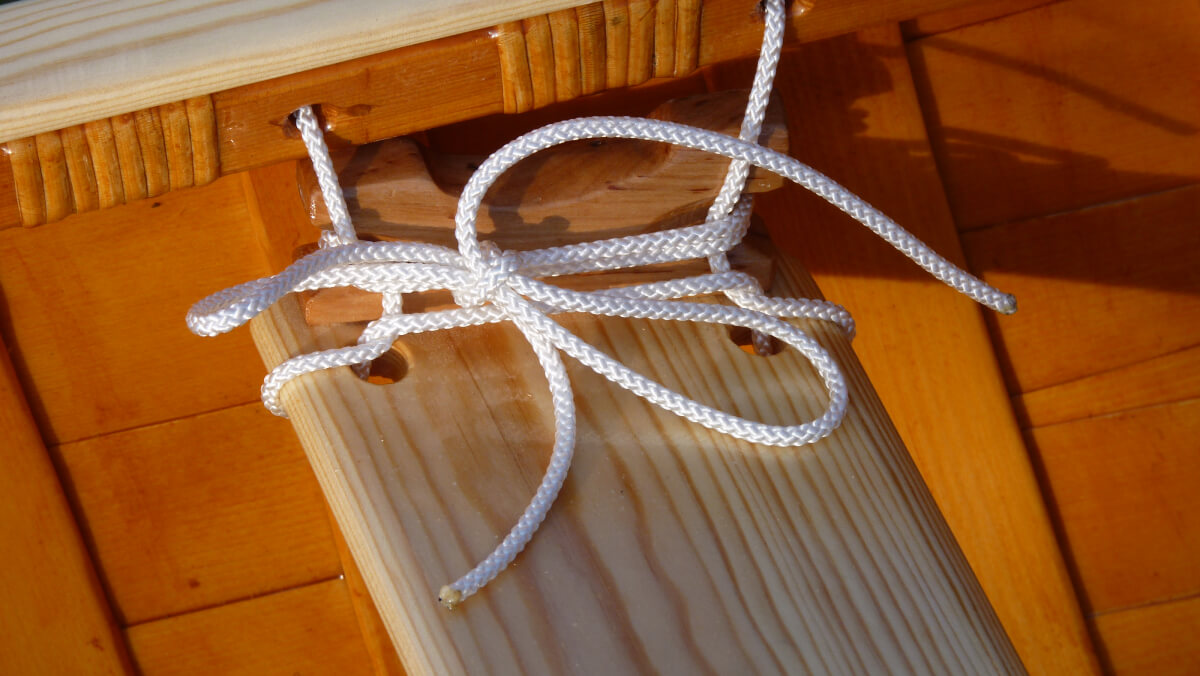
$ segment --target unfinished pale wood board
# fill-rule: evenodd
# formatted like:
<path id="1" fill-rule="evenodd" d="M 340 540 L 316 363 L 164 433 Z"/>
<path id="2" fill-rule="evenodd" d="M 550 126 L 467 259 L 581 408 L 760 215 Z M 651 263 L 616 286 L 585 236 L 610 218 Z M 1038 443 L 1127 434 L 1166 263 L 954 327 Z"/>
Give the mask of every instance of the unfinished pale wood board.
<path id="1" fill-rule="evenodd" d="M 1194 76 L 1200 56 L 1200 4 L 1163 0 L 1132 3 L 1121 0 L 1069 0 L 912 42 L 909 46 L 930 136 L 956 222 L 964 230 L 1055 213 L 1197 182 L 1200 176 L 1200 79 Z"/>
<path id="2" fill-rule="evenodd" d="M 854 405 L 838 434 L 812 448 L 782 450 L 757 447 L 712 433 L 653 408 L 575 364 L 569 366 L 581 412 L 575 468 L 549 518 L 522 557 L 479 595 L 451 613 L 436 604 L 436 589 L 465 570 L 492 547 L 527 502 L 549 452 L 552 429 L 543 377 L 515 328 L 496 326 L 436 333 L 403 341 L 408 375 L 385 387 L 360 381 L 346 369 L 309 375 L 286 389 L 283 398 L 354 555 L 410 673 L 602 671 L 644 669 L 675 671 L 884 670 L 1015 671 L 1021 668 L 844 340 L 814 326 L 848 373 Z M 824 404 L 824 394 L 808 366 L 791 350 L 765 359 L 739 350 L 722 328 L 582 317 L 567 323 L 583 337 L 635 369 L 727 411 L 778 424 L 811 418 Z M 250 325 L 268 366 L 292 354 L 331 345 L 333 331 L 306 326 L 297 303 L 289 297 Z M 791 270 L 774 285 L 783 294 L 814 292 Z"/>
<path id="3" fill-rule="evenodd" d="M 219 341 L 197 340 L 182 321 L 191 304 L 206 294 L 267 272 L 248 226 L 244 195 L 238 177 L 231 177 L 205 186 L 86 215 L 72 215 L 58 227 L 0 230 L 0 283 L 5 307 L 0 326 L 44 437 L 52 445 L 244 403 L 255 399 L 261 370 L 250 340 L 244 334 Z"/>
<path id="4" fill-rule="evenodd" d="M 987 281 L 1017 295 L 1021 310 L 1011 317 L 990 320 L 1010 391 L 1014 394 L 1033 391 L 1131 365 L 1196 345 L 1200 330 L 1200 192 L 1198 185 L 1092 208 L 965 233 L 962 240 L 972 269 Z"/>
<path id="5" fill-rule="evenodd" d="M 4 467 L 0 474 L 0 538 L 6 552 L 0 559 L 0 594 L 5 608 L 0 612 L 0 671 L 11 674 L 64 673 L 113 674 L 132 673 L 122 640 L 55 471 L 32 418 L 2 340 L 0 344 L 0 427 L 4 436 L 3 447 Z"/>
<path id="6" fill-rule="evenodd" d="M 337 1 L 251 0 L 233 3 L 210 0 L 189 0 L 164 4 L 124 0 L 100 3 L 80 3 L 69 0 L 39 0 L 0 6 L 0 24 L 7 39 L 0 52 L 0 140 L 8 140 L 322 66 L 585 3 L 575 0 L 522 0 L 498 3 L 487 0 L 409 0 L 400 4 L 384 0 L 358 1 L 351 9 Z"/>
<path id="7" fill-rule="evenodd" d="M 1064 543 L 1080 580 L 1081 594 L 1091 612 L 1102 613 L 1200 593 L 1200 497 L 1195 488 L 1200 485 L 1200 398 L 1185 402 L 1149 407 L 1126 412 L 1033 429 L 1028 433 L 1043 472 L 1047 494 L 1059 518 Z"/>
<path id="8" fill-rule="evenodd" d="M 1094 622 L 1108 665 L 1116 676 L 1147 674 L 1158 676 L 1193 676 L 1200 667 L 1200 641 L 1195 640 L 1200 634 L 1200 595 L 1183 599 L 1100 615 Z"/>
<path id="9" fill-rule="evenodd" d="M 55 449 L 69 492 L 122 625 L 134 624 L 337 577 L 342 571 L 320 493 L 303 454 L 288 425 L 255 403 L 67 444 Z"/>
<path id="10" fill-rule="evenodd" d="M 138 672 L 147 676 L 169 675 L 180 676 L 220 674 L 234 676 L 258 676 L 262 674 L 334 674 L 350 676 L 374 673 L 360 634 L 345 582 L 337 579 L 130 627 L 126 632 Z"/>
<path id="11" fill-rule="evenodd" d="M 827 297 L 851 309 L 859 325 L 855 349 L 1025 664 L 1035 673 L 1094 673 L 1098 671 L 1087 629 L 1007 396 L 981 312 L 973 302 L 936 282 L 871 233 L 801 189 L 789 186 L 758 197 L 757 207 L 779 248 L 796 256 L 811 271 Z M 794 154 L 866 198 L 950 259 L 962 261 L 957 236 L 930 152 L 898 30 L 891 26 L 792 49 L 784 54 L 777 85 L 788 114 Z M 716 88 L 749 80 L 751 69 L 718 68 L 711 74 Z"/>

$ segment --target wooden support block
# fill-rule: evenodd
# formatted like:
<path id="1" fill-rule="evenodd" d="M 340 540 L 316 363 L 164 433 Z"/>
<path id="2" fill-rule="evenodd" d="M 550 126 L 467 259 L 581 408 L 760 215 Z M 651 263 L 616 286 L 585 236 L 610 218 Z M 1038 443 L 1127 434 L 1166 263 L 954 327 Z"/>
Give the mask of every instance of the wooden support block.
<path id="1" fill-rule="evenodd" d="M 912 42 L 909 49 L 933 147 L 958 228 L 966 230 L 1086 207 L 1197 182 L 1200 178 L 1200 80 L 1194 76 L 1200 56 L 1200 4 L 1158 0 L 1134 4 L 1120 0 L 1069 0 Z"/>
<path id="2" fill-rule="evenodd" d="M 182 321 L 191 302 L 215 289 L 263 274 L 267 270 L 248 226 L 245 199 L 239 178 L 231 178 L 194 191 L 180 192 L 89 215 L 86 228 L 54 227 L 0 231 L 0 281 L 5 307 L 0 326 L 17 370 L 28 389 L 31 406 L 47 443 L 58 444 L 255 400 L 261 368 L 246 335 L 222 341 L 197 341 Z"/>
<path id="3" fill-rule="evenodd" d="M 972 4 L 943 11 L 922 15 L 901 23 L 902 32 L 906 41 L 910 41 L 936 34 L 944 33 L 968 26 L 995 20 L 1058 1 L 1059 0 L 984 0 Z"/>
<path id="4" fill-rule="evenodd" d="M 1188 401 L 1032 429 L 1029 435 L 1064 535 L 1064 544 L 1080 581 L 1081 594 L 1091 612 L 1099 613 L 1200 594 L 1200 493 L 1200 398 Z"/>
<path id="5" fill-rule="evenodd" d="M 273 673 L 290 674 L 336 674 L 350 676 L 371 674 L 371 663 L 363 645 L 345 583 L 340 579 L 320 583 L 196 612 L 138 625 L 127 629 L 128 639 L 139 673 L 149 676 L 168 674 L 181 676 L 219 674 L 254 676 Z"/>
<path id="6" fill-rule="evenodd" d="M 125 647 L 52 464 L 33 421 L 3 341 L 0 341 L 0 428 L 3 432 L 4 471 L 0 473 L 0 542 L 4 542 L 5 554 L 0 560 L 0 595 L 4 607 L 0 614 L 0 671 L 11 674 L 132 674 Z"/>
<path id="7" fill-rule="evenodd" d="M 436 604 L 434 591 L 484 554 L 525 504 L 545 462 L 552 433 L 542 375 L 513 328 L 502 325 L 407 337 L 398 352 L 408 374 L 384 387 L 359 380 L 346 369 L 306 376 L 284 391 L 284 400 L 339 522 L 410 673 L 525 670 L 550 672 L 642 669 L 755 671 L 895 669 L 1000 672 L 1021 669 L 845 343 L 823 326 L 811 327 L 848 372 L 854 405 L 841 430 L 815 447 L 783 450 L 756 447 L 717 435 L 651 407 L 575 364 L 568 367 L 577 392 L 581 424 L 574 471 L 547 522 L 519 560 L 481 593 L 451 613 Z M 720 328 L 612 319 L 565 319 L 582 337 L 637 370 L 725 410 L 777 424 L 811 418 L 824 404 L 824 394 L 808 368 L 789 350 L 767 358 L 744 353 Z M 291 355 L 333 345 L 342 329 L 306 326 L 296 299 L 287 298 L 250 325 L 268 367 Z M 781 295 L 811 295 L 815 289 L 790 267 L 775 282 Z M 462 424 L 441 424 L 449 410 Z"/>
<path id="8" fill-rule="evenodd" d="M 712 154 L 649 142 L 607 139 L 566 144 L 539 154 L 537 158 L 513 168 L 490 189 L 478 222 L 480 233 L 505 247 L 531 248 L 647 232 L 681 224 L 699 222 L 716 195 L 728 162 Z M 453 219 L 460 189 L 483 158 L 424 151 L 413 140 L 397 139 L 359 148 L 335 161 L 357 230 L 369 235 L 427 241 L 453 246 Z M 737 134 L 747 92 L 730 91 L 669 101 L 655 108 L 650 116 Z M 300 163 L 301 189 L 306 208 L 317 225 L 330 226 L 316 178 L 309 163 Z M 787 150 L 787 134 L 780 105 L 769 107 L 761 142 L 777 150 Z M 782 178 L 757 169 L 750 174 L 747 190 L 756 194 L 779 187 Z"/>
<path id="9" fill-rule="evenodd" d="M 992 324 L 1011 393 L 1031 392 L 1108 370 L 1120 368 L 1196 345 L 1200 332 L 1200 186 L 1191 186 L 1150 196 L 964 234 L 963 243 L 971 268 L 992 284 L 1005 288 L 1019 297 L 1023 312 Z"/>
<path id="10" fill-rule="evenodd" d="M 342 572 L 322 499 L 303 454 L 286 424 L 255 403 L 63 445 L 56 449 L 72 499 L 82 517 L 83 527 L 122 625 L 136 624 L 337 577 Z"/>

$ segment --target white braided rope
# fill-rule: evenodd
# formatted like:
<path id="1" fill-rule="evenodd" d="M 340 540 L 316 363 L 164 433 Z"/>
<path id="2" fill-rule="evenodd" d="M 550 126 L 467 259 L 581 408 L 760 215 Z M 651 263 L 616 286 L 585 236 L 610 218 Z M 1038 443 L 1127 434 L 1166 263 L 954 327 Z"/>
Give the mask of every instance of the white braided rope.
<path id="1" fill-rule="evenodd" d="M 573 455 L 576 424 L 572 389 L 560 353 L 566 353 L 617 384 L 690 421 L 749 442 L 777 446 L 810 444 L 832 433 L 845 415 L 849 394 L 840 368 L 817 342 L 783 318 L 810 318 L 834 322 L 853 336 L 853 321 L 843 307 L 820 300 L 765 297 L 755 278 L 730 270 L 726 253 L 744 237 L 751 213 L 751 200 L 739 196 L 751 166 L 762 167 L 811 190 L 873 231 L 943 282 L 991 308 L 1007 313 L 1015 310 L 1015 301 L 940 257 L 903 228 L 834 181 L 794 159 L 753 143 L 760 130 L 782 42 L 783 20 L 782 1 L 768 2 L 763 48 L 740 139 L 672 123 L 623 117 L 582 118 L 549 125 L 515 139 L 485 159 L 464 187 L 455 216 L 458 251 L 427 243 L 358 241 L 316 117 L 308 107 L 297 110 L 296 121 L 313 162 L 335 229 L 323 237 L 322 248 L 273 276 L 232 287 L 197 302 L 187 315 L 188 326 L 198 335 L 213 336 L 239 327 L 289 292 L 347 286 L 384 294 L 384 316 L 368 325 L 355 345 L 300 355 L 282 363 L 265 378 L 261 398 L 273 413 L 287 417 L 279 398 L 283 386 L 300 375 L 343 365 L 363 369 L 403 335 L 511 320 L 527 338 L 547 377 L 555 419 L 555 441 L 548 468 L 531 502 L 499 546 L 466 575 L 440 590 L 440 601 L 451 607 L 474 593 L 505 569 L 533 537 L 563 485 Z M 682 229 L 530 251 L 504 251 L 477 236 L 476 218 L 486 191 L 507 169 L 536 152 L 570 141 L 594 138 L 625 138 L 664 142 L 722 155 L 733 160 L 721 191 L 704 224 Z M 828 392 L 829 405 L 818 419 L 795 425 L 767 425 L 713 409 L 636 373 L 566 330 L 548 315 L 565 312 L 583 312 L 603 316 L 715 323 L 748 328 L 758 337 L 774 337 L 809 359 Z M 570 291 L 539 280 L 556 276 L 689 260 L 707 258 L 713 272 L 692 277 L 589 292 Z M 448 288 L 461 308 L 416 314 L 402 313 L 401 294 Z M 724 292 L 737 306 L 682 301 L 676 299 Z"/>

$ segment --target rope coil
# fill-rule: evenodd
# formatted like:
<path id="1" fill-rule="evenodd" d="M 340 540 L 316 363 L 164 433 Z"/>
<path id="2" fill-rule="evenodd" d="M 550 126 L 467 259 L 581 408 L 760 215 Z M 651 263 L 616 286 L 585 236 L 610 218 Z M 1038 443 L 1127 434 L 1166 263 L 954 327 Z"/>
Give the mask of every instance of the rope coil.
<path id="1" fill-rule="evenodd" d="M 746 441 L 773 446 L 797 446 L 816 442 L 836 430 L 848 407 L 848 390 L 840 368 L 824 348 L 785 318 L 808 318 L 833 322 L 852 337 L 855 325 L 846 309 L 822 300 L 766 297 L 753 277 L 730 269 L 726 253 L 742 239 L 748 227 L 753 201 L 740 194 L 751 166 L 759 166 L 809 189 L 876 233 L 941 281 L 990 308 L 1007 313 L 1015 311 L 1015 300 L 950 263 L 892 220 L 826 176 L 792 158 L 753 143 L 759 134 L 782 44 L 783 2 L 768 2 L 763 48 L 739 139 L 670 122 L 620 117 L 581 118 L 548 125 L 509 142 L 485 160 L 463 188 L 455 218 L 456 249 L 416 242 L 366 242 L 358 240 L 321 131 L 310 107 L 298 109 L 295 118 L 310 154 L 334 226 L 322 237 L 321 248 L 273 276 L 238 285 L 197 302 L 187 315 L 188 327 L 201 336 L 219 335 L 245 323 L 290 292 L 346 286 L 383 294 L 384 316 L 368 324 L 355 345 L 296 356 L 275 367 L 263 382 L 262 399 L 269 411 L 287 417 L 279 398 L 283 386 L 300 375 L 340 366 L 364 367 L 387 351 L 402 335 L 508 321 L 524 333 L 547 377 L 555 419 L 555 442 L 547 470 L 528 507 L 498 547 L 473 569 L 438 593 L 442 603 L 450 608 L 479 590 L 511 563 L 544 520 L 565 481 L 574 450 L 576 429 L 573 393 L 561 355 L 566 354 L 650 402 L 695 423 Z M 598 138 L 638 139 L 682 145 L 732 159 L 723 187 L 703 224 L 675 230 L 529 251 L 503 251 L 492 242 L 479 240 L 475 221 L 486 191 L 506 170 L 533 154 L 566 142 Z M 830 397 L 826 411 L 814 420 L 786 427 L 755 422 L 706 406 L 635 372 L 569 332 L 549 315 L 577 311 L 600 316 L 712 323 L 751 329 L 760 345 L 770 336 L 799 351 L 813 366 Z M 692 277 L 588 292 L 570 291 L 542 280 L 558 276 L 689 260 L 707 258 L 712 272 Z M 401 294 L 448 288 L 460 308 L 415 314 L 403 313 Z M 692 302 L 678 299 L 723 292 L 735 305 Z"/>

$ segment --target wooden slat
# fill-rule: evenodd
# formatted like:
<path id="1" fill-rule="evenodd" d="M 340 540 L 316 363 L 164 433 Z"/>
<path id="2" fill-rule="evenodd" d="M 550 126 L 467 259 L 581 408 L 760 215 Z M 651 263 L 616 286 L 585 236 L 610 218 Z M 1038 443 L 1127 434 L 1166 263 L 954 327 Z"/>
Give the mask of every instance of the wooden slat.
<path id="1" fill-rule="evenodd" d="M 169 674 L 181 676 L 219 674 L 256 676 L 260 674 L 371 674 L 371 663 L 364 649 L 344 581 L 332 580 L 237 603 L 135 626 L 128 629 L 128 640 L 139 671 L 146 676 Z"/>
<path id="2" fill-rule="evenodd" d="M 1091 375 L 1077 380 L 1019 395 L 1014 398 L 1014 406 L 1024 428 L 1042 426 L 1119 412 L 1140 407 L 1171 403 L 1200 396 L 1200 345 L 1127 366 Z"/>
<path id="3" fill-rule="evenodd" d="M 0 329 L 13 352 L 14 363 L 29 392 L 31 406 L 48 443 L 60 443 L 253 401 L 263 372 L 247 336 L 235 335 L 217 340 L 202 340 L 188 332 L 183 319 L 191 303 L 212 291 L 258 276 L 266 269 L 249 230 L 241 183 L 234 177 L 197 190 L 178 192 L 77 218 L 88 227 L 72 227 L 70 218 L 59 226 L 0 232 L 0 282 L 5 304 Z"/>
<path id="4" fill-rule="evenodd" d="M 1096 629 L 1109 667 L 1116 676 L 1144 674 L 1159 676 L 1193 676 L 1200 668 L 1200 641 L 1195 640 L 1200 634 L 1200 595 L 1185 599 L 1102 615 L 1095 620 Z"/>
<path id="5" fill-rule="evenodd" d="M 126 650 L 49 457 L 36 428 L 4 345 L 0 340 L 0 428 L 3 432 L 3 469 L 0 473 L 0 540 L 4 545 L 4 556 L 0 558 L 0 596 L 4 606 L 0 614 L 0 671 L 11 674 L 122 674 L 130 672 Z"/>
<path id="6" fill-rule="evenodd" d="M 1064 542 L 1080 581 L 1082 597 L 1093 612 L 1103 612 L 1200 593 L 1200 495 L 1195 488 L 1200 485 L 1200 399 L 1033 429 L 1029 434 L 1064 535 Z"/>
<path id="7" fill-rule="evenodd" d="M 312 374 L 284 391 L 284 401 L 410 673 L 512 672 L 581 673 L 663 670 L 727 673 L 794 671 L 910 671 L 1008 673 L 1020 668 L 841 335 L 826 325 L 808 326 L 844 367 L 854 403 L 839 431 L 812 448 L 782 453 L 720 437 L 645 404 L 576 364 L 567 365 L 580 397 L 578 446 L 572 475 L 545 524 L 518 561 L 464 606 L 449 613 L 435 603 L 435 589 L 487 551 L 530 494 L 546 461 L 552 429 L 540 370 L 511 326 L 482 327 L 416 336 L 405 341 L 409 375 L 387 387 L 361 382 L 346 369 Z M 677 323 L 587 318 L 569 323 L 582 337 L 636 370 L 732 412 L 777 424 L 811 417 L 824 402 L 817 379 L 794 351 L 763 358 L 743 353 L 725 333 Z M 306 327 L 295 299 L 288 298 L 250 324 L 267 362 L 332 344 L 330 332 Z M 777 275 L 775 287 L 782 294 L 814 293 L 793 270 Z"/>
<path id="8" fill-rule="evenodd" d="M 341 568 L 320 492 L 289 425 L 255 403 L 60 446 L 57 451 L 73 501 L 81 513 L 83 526 L 122 624 L 134 624 L 339 576 Z"/>
<path id="9" fill-rule="evenodd" d="M 758 207 L 775 241 L 810 268 L 827 297 L 850 308 L 860 325 L 855 349 L 1027 667 L 1034 673 L 1088 673 L 1097 670 L 1087 632 L 1000 375 L 979 309 L 970 301 L 934 281 L 873 235 L 804 191 L 787 187 L 759 197 Z M 790 49 L 781 64 L 778 85 L 795 139 L 792 153 L 865 197 L 952 259 L 961 260 L 956 234 L 932 159 L 896 26 Z M 748 66 L 734 81 L 749 81 Z M 717 72 L 716 86 L 730 86 Z"/>
<path id="10" fill-rule="evenodd" d="M 1200 78 L 1195 78 L 1195 64 L 1200 62 L 1200 4 L 1165 0 L 1131 3 L 1120 0 L 1070 0 L 909 43 L 934 148 L 958 227 L 968 229 L 1069 210 L 1196 182 L 1200 176 Z"/>
<path id="11" fill-rule="evenodd" d="M 1015 394 L 1037 390 L 1136 363 L 1195 345 L 1200 331 L 1200 185 L 1065 214 L 964 233 L 963 244 L 975 273 L 1018 296 L 1019 313 L 993 323 L 1010 390 Z"/>
<path id="12" fill-rule="evenodd" d="M 951 31 L 963 27 L 994 20 L 1051 3 L 1059 0 L 984 0 L 984 1 L 949 10 L 923 15 L 901 23 L 901 27 L 905 40 L 909 41 Z"/>

